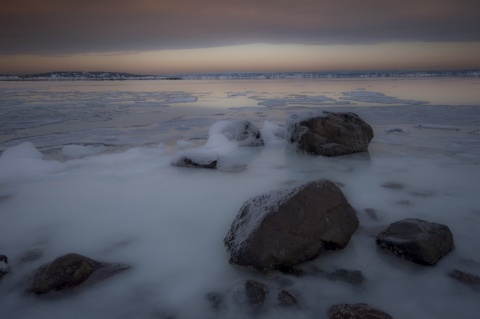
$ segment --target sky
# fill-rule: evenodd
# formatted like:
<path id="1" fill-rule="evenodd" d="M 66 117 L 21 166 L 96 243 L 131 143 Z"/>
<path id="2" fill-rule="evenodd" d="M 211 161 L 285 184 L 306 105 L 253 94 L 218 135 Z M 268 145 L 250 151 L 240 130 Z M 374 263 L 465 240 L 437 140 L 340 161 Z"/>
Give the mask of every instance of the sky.
<path id="1" fill-rule="evenodd" d="M 0 74 L 31 73 L 53 71 L 115 71 L 148 74 L 171 74 L 209 72 L 333 71 L 354 70 L 425 70 L 480 69 L 480 1 L 476 0 L 237 0 L 49 0 L 2 0 L 0 8 Z"/>

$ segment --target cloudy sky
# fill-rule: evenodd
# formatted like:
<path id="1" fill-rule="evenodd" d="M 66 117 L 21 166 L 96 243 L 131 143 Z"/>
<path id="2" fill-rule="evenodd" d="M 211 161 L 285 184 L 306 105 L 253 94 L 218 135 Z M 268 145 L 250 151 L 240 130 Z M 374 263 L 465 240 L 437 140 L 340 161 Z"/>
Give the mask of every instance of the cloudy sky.
<path id="1" fill-rule="evenodd" d="M 480 1 L 473 0 L 172 0 L 3 0 L 0 9 L 0 73 L 22 73 L 67 70 L 92 71 L 120 71 L 155 74 L 228 71 L 313 71 L 336 70 L 413 69 L 463 69 L 480 68 Z"/>

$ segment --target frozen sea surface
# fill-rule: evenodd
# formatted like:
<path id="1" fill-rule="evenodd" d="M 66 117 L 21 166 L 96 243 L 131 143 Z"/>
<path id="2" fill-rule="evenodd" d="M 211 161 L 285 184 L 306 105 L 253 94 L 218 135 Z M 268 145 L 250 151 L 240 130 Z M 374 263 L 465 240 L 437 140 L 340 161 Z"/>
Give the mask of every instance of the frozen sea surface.
<path id="1" fill-rule="evenodd" d="M 2 318 L 256 318 L 325 318 L 332 304 L 365 302 L 386 311 L 395 318 L 475 318 L 480 310 L 480 292 L 447 276 L 455 268 L 480 276 L 480 211 L 478 197 L 480 186 L 480 83 L 475 79 L 343 80 L 240 81 L 34 82 L 0 83 L 0 253 L 8 256 L 12 270 L 0 283 L 0 310 Z M 345 250 L 327 253 L 299 267 L 310 275 L 298 277 L 274 271 L 263 273 L 230 265 L 223 239 L 244 201 L 253 196 L 278 188 L 324 178 L 337 182 L 358 214 L 360 226 Z M 313 157 L 295 153 L 287 146 L 282 134 L 286 118 L 293 113 L 319 112 L 323 110 L 355 112 L 373 126 L 375 136 L 367 152 L 334 158 Z M 76 252 L 98 260 L 131 264 L 133 269 L 87 289 L 79 289 L 67 295 L 39 298 L 24 293 L 28 278 L 37 267 L 67 252 Z M 419 218 L 448 225 L 454 234 L 455 249 L 434 267 L 419 266 L 389 255 L 375 247 L 375 236 L 390 223 L 405 218 Z M 248 119 L 260 128 L 265 139 L 265 146 L 252 148 L 218 145 L 217 149 L 233 163 L 242 162 L 242 170 L 223 171 L 173 167 L 170 163 L 177 153 L 205 146 L 211 126 L 219 120 Z M 247 278 L 266 283 L 270 289 L 266 307 L 254 315 L 237 301 L 239 291 Z M 320 275 L 318 270 L 329 272 L 340 269 L 362 271 L 366 281 L 355 284 Z M 299 298 L 298 306 L 286 309 L 278 305 L 277 293 L 285 287 Z M 212 292 L 224 295 L 224 302 L 219 309 L 213 309 L 206 296 Z M 26 262 L 25 255 L 38 257 Z"/>

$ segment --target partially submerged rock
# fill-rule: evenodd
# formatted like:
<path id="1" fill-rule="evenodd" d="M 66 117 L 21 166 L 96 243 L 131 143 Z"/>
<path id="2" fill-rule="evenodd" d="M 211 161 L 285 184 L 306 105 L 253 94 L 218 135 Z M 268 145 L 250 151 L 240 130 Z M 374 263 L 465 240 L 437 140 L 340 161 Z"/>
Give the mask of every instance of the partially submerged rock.
<path id="1" fill-rule="evenodd" d="M 476 290 L 480 290 L 480 277 L 473 274 L 456 269 L 449 273 L 449 276 L 453 278 L 459 282 L 472 288 Z"/>
<path id="2" fill-rule="evenodd" d="M 358 303 L 356 304 L 345 304 L 335 305 L 330 308 L 329 313 L 329 318 L 332 319 L 393 319 L 390 315 L 380 310 L 376 309 L 369 305 L 364 303 Z"/>
<path id="3" fill-rule="evenodd" d="M 254 197 L 244 203 L 225 238 L 224 242 L 230 252 L 230 262 L 244 266 L 251 266 L 258 269 L 279 268 L 289 268 L 302 262 L 316 258 L 322 251 L 341 249 L 346 246 L 359 223 L 354 210 L 338 187 L 333 182 L 322 180 L 291 188 L 277 190 Z"/>
<path id="4" fill-rule="evenodd" d="M 358 152 L 366 151 L 370 142 L 373 137 L 373 131 L 370 125 L 365 122 L 355 113 L 329 112 L 325 111 L 320 115 L 314 115 L 302 117 L 295 115 L 289 118 L 287 125 L 286 139 L 295 146 L 296 150 L 304 152 L 312 155 L 335 156 L 348 154 Z"/>
<path id="5" fill-rule="evenodd" d="M 212 151 L 203 149 L 194 149 L 179 153 L 178 155 L 174 157 L 171 163 L 173 166 L 184 167 L 202 168 L 215 169 L 217 168 L 218 158 L 219 160 L 218 154 Z"/>
<path id="6" fill-rule="evenodd" d="M 215 146 L 222 143 L 218 141 L 218 137 L 224 137 L 229 141 L 237 143 L 240 146 L 260 146 L 264 145 L 260 130 L 253 124 L 247 120 L 227 120 L 214 123 L 210 129 L 209 134 L 209 139 L 206 144 L 210 146 Z"/>
<path id="7" fill-rule="evenodd" d="M 298 300 L 296 296 L 295 298 L 295 295 L 284 289 L 285 290 L 280 291 L 278 295 L 278 298 L 281 306 L 286 307 L 290 307 L 294 306 L 298 304 Z"/>
<path id="8" fill-rule="evenodd" d="M 257 310 L 261 308 L 264 304 L 266 300 L 269 293 L 269 290 L 265 284 L 252 280 L 247 280 L 245 283 L 245 289 L 246 299 L 248 304 L 252 309 Z"/>
<path id="9" fill-rule="evenodd" d="M 376 239 L 376 243 L 380 248 L 385 249 L 400 257 L 413 262 L 424 265 L 434 265 L 444 256 L 452 250 L 454 245 L 453 236 L 450 230 L 446 225 L 429 222 L 418 219 L 406 219 L 391 224 L 390 226 L 379 234 Z"/>
<path id="10" fill-rule="evenodd" d="M 38 294 L 43 294 L 48 292 L 74 288 L 85 282 L 87 279 L 92 280 L 92 283 L 106 279 L 120 272 L 130 268 L 129 266 L 118 264 L 102 263 L 81 255 L 70 253 L 57 258 L 52 262 L 39 268 L 35 274 L 29 291 Z"/>
<path id="11" fill-rule="evenodd" d="M 2 279 L 4 275 L 5 275 L 10 271 L 10 267 L 8 264 L 8 259 L 6 255 L 0 255 L 0 280 Z"/>

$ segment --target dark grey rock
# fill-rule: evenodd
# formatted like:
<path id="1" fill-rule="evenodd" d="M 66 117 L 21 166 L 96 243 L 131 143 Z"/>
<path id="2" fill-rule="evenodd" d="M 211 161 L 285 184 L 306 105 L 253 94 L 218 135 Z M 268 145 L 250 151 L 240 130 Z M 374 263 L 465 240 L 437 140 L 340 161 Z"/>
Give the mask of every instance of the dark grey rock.
<path id="1" fill-rule="evenodd" d="M 22 252 L 19 256 L 19 263 L 22 264 L 31 262 L 35 261 L 39 259 L 43 256 L 43 250 L 39 248 L 35 248 L 33 249 L 29 249 Z"/>
<path id="2" fill-rule="evenodd" d="M 322 115 L 301 117 L 297 115 L 290 117 L 287 122 L 287 126 L 286 139 L 299 151 L 314 155 L 333 156 L 343 155 L 358 152 L 366 151 L 370 142 L 373 137 L 373 131 L 370 125 L 365 122 L 355 113 L 330 112 L 324 111 Z"/>
<path id="3" fill-rule="evenodd" d="M 10 267 L 8 264 L 8 257 L 5 255 L 0 255 L 0 281 L 9 271 L 10 273 Z"/>
<path id="4" fill-rule="evenodd" d="M 384 188 L 395 190 L 400 190 L 405 188 L 405 185 L 402 183 L 392 182 L 388 182 L 381 185 Z"/>
<path id="5" fill-rule="evenodd" d="M 449 276 L 453 278 L 459 282 L 468 286 L 476 290 L 480 290 L 480 277 L 467 272 L 462 271 L 457 269 L 456 269 L 449 273 Z"/>
<path id="6" fill-rule="evenodd" d="M 291 188 L 277 190 L 254 197 L 244 203 L 225 238 L 224 242 L 230 252 L 230 261 L 238 265 L 249 266 L 259 269 L 277 268 L 282 269 L 288 269 L 302 262 L 316 258 L 322 251 L 342 249 L 346 246 L 359 223 L 355 212 L 339 188 L 333 182 L 322 180 Z"/>
<path id="7" fill-rule="evenodd" d="M 210 304 L 214 309 L 218 309 L 221 307 L 224 302 L 224 296 L 221 294 L 217 292 L 209 292 L 206 297 Z"/>
<path id="8" fill-rule="evenodd" d="M 71 253 L 59 257 L 49 264 L 40 267 L 34 275 L 32 284 L 28 291 L 37 294 L 43 294 L 48 292 L 74 288 L 88 280 L 93 283 L 106 279 L 120 272 L 130 268 L 129 266 L 118 264 L 102 263 L 81 255 Z"/>
<path id="9" fill-rule="evenodd" d="M 400 257 L 413 262 L 424 265 L 434 265 L 444 256 L 452 250 L 454 246 L 453 236 L 450 230 L 446 225 L 429 222 L 418 219 L 406 219 L 391 224 L 390 226 L 379 234 L 376 239 L 376 243 L 380 248 L 385 249 Z"/>
<path id="10" fill-rule="evenodd" d="M 365 281 L 365 277 L 364 277 L 362 272 L 358 270 L 336 269 L 335 271 L 329 272 L 321 272 L 322 275 L 328 279 L 334 281 L 341 281 L 354 285 L 360 285 Z"/>
<path id="11" fill-rule="evenodd" d="M 294 306 L 298 304 L 298 300 L 297 299 L 293 294 L 286 290 L 279 291 L 278 298 L 281 306 L 286 307 L 290 307 Z"/>
<path id="12" fill-rule="evenodd" d="M 174 157 L 171 163 L 173 166 L 199 168 L 216 169 L 218 161 L 218 156 L 215 152 L 211 152 L 207 150 L 199 149 L 192 149 L 194 150 L 189 150 L 181 153 Z"/>
<path id="13" fill-rule="evenodd" d="M 332 319 L 393 319 L 390 315 L 384 312 L 374 308 L 368 304 L 360 303 L 355 304 L 345 304 L 335 305 L 330 308 L 329 313 L 329 318 Z"/>
<path id="14" fill-rule="evenodd" d="M 262 283 L 252 280 L 247 280 L 245 283 L 245 291 L 247 302 L 252 309 L 257 310 L 263 307 L 269 293 L 269 291 L 266 285 Z"/>

